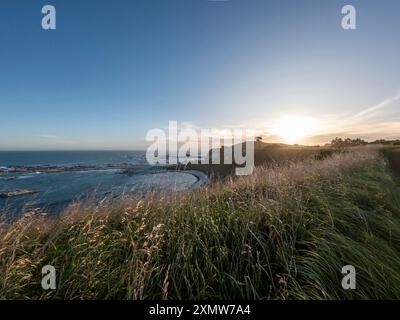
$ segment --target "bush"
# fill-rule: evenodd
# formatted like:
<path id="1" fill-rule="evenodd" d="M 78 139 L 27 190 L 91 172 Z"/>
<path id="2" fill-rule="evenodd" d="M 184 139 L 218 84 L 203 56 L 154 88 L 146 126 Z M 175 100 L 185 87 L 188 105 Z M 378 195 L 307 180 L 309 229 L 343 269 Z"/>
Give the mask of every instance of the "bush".
<path id="1" fill-rule="evenodd" d="M 330 149 L 322 149 L 324 150 L 320 150 L 317 154 L 315 154 L 314 158 L 317 160 L 323 160 L 327 158 L 328 157 L 332 156 L 335 152 L 334 150 Z"/>

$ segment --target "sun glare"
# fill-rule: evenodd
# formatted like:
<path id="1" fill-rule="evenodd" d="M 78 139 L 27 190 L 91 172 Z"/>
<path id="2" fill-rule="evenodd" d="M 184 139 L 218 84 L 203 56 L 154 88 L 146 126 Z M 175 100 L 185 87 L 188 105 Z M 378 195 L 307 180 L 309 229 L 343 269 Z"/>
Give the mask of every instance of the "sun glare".
<path id="1" fill-rule="evenodd" d="M 272 133 L 278 136 L 288 143 L 296 143 L 300 142 L 305 138 L 317 132 L 319 128 L 317 120 L 311 117 L 293 116 L 287 116 L 280 119 L 273 125 L 272 129 Z"/>

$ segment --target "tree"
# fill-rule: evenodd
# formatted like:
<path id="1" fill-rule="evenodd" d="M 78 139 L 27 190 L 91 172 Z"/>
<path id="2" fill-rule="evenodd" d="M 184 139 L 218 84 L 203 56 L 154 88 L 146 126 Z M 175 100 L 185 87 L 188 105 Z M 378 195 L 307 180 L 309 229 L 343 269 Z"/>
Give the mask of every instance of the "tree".
<path id="1" fill-rule="evenodd" d="M 336 138 L 331 141 L 331 146 L 339 148 L 350 147 L 354 146 L 358 146 L 367 145 L 368 143 L 360 138 L 354 139 L 347 138 L 344 140 L 341 138 L 336 137 Z"/>

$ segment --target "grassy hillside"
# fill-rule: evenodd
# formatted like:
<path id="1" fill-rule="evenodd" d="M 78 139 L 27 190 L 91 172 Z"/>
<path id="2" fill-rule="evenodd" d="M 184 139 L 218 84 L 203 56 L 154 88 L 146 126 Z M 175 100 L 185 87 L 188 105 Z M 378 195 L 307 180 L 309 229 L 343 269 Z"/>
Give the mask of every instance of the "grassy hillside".
<path id="1" fill-rule="evenodd" d="M 384 148 L 382 151 L 382 152 L 386 158 L 387 158 L 392 169 L 395 175 L 399 176 L 400 178 L 400 148 Z"/>
<path id="2" fill-rule="evenodd" d="M 321 160 L 311 159 L 257 168 L 252 176 L 235 178 L 224 182 L 216 182 L 200 191 L 162 196 L 150 196 L 146 199 L 128 199 L 97 205 L 87 203 L 75 204 L 59 219 L 55 220 L 29 215 L 11 226 L 3 225 L 0 232 L 0 298 L 162 299 L 210 298 L 281 299 L 331 299 L 400 298 L 400 197 L 397 180 L 393 177 L 386 161 L 375 148 L 360 148 L 344 153 L 334 154 Z M 42 265 L 51 264 L 57 269 L 57 291 L 43 291 L 40 286 Z M 349 264 L 355 266 L 357 273 L 357 290 L 344 291 L 341 286 L 341 268 Z"/>
<path id="3" fill-rule="evenodd" d="M 334 152 L 335 149 L 328 147 L 296 146 L 277 143 L 265 143 L 260 141 L 254 142 L 254 163 L 256 166 L 277 164 L 281 164 L 288 162 L 298 161 L 313 158 L 320 159 Z M 224 147 L 219 149 L 220 159 L 220 164 L 212 164 L 212 151 L 210 151 L 208 159 L 204 161 L 201 165 L 194 164 L 182 165 L 177 169 L 197 170 L 201 171 L 208 175 L 213 180 L 219 180 L 233 175 L 235 171 L 235 165 L 229 164 L 224 164 Z M 233 159 L 233 151 L 232 147 L 227 147 Z M 245 144 L 242 144 L 243 155 L 246 154 Z M 170 170 L 176 170 L 177 166 L 171 166 Z"/>

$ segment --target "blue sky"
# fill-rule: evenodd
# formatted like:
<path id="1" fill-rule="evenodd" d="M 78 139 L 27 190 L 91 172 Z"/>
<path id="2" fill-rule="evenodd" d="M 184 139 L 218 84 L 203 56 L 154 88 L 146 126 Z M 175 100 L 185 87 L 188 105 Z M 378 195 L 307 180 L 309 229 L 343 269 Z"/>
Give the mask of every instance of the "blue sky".
<path id="1" fill-rule="evenodd" d="M 311 117 L 319 122 L 318 129 L 303 143 L 323 143 L 336 135 L 357 136 L 373 139 L 378 137 L 400 138 L 400 59 L 400 2 L 396 0 L 373 1 L 297 0 L 286 1 L 246 0 L 213 1 L 199 0 L 161 0 L 115 1 L 85 0 L 41 1 L 1 0 L 0 8 L 0 149 L 115 149 L 144 148 L 146 132 L 151 129 L 168 127 L 168 120 L 177 120 L 181 125 L 196 128 L 217 128 L 248 127 L 255 128 L 269 141 L 283 140 L 273 129 L 282 117 Z M 46 4 L 55 5 L 57 12 L 57 30 L 46 31 L 41 28 L 41 7 Z M 357 9 L 357 30 L 342 30 L 341 25 L 341 7 L 350 3 Z"/>

